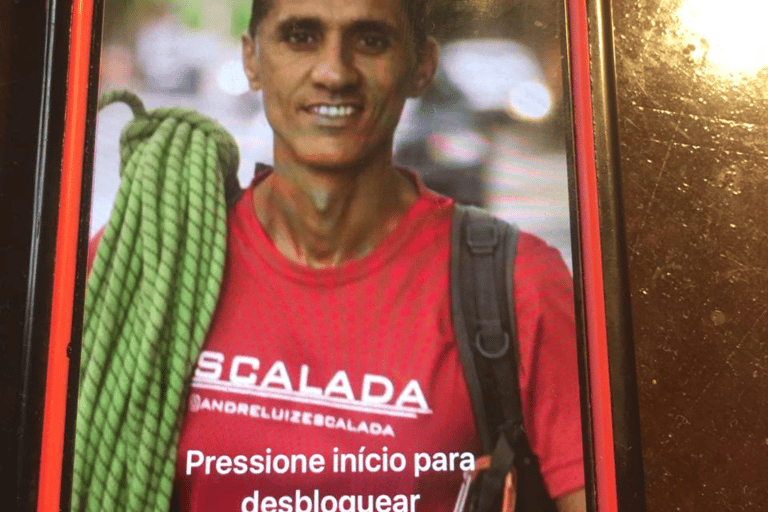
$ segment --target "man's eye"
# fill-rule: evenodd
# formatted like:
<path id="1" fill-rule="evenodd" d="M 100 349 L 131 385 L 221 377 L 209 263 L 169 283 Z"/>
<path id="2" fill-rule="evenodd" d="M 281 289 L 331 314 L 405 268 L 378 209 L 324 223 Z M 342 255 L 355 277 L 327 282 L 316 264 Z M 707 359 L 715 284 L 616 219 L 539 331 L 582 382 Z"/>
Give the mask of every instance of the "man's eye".
<path id="1" fill-rule="evenodd" d="M 386 50 L 390 45 L 389 39 L 386 35 L 375 33 L 365 33 L 360 35 L 359 40 L 359 44 L 362 50 L 370 52 L 380 52 Z"/>
<path id="2" fill-rule="evenodd" d="M 298 47 L 310 47 L 317 43 L 318 39 L 317 34 L 311 31 L 303 30 L 291 30 L 284 34 L 284 40 L 290 45 Z"/>

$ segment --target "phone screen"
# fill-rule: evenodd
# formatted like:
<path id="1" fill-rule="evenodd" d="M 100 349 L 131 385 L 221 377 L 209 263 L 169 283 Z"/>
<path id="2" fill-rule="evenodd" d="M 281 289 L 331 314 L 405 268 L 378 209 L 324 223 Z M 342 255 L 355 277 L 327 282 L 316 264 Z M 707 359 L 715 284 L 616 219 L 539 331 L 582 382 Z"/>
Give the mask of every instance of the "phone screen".
<path id="1" fill-rule="evenodd" d="M 468 510 L 482 499 L 466 495 L 469 475 L 479 475 L 488 463 L 505 484 L 492 499 L 505 510 L 546 510 L 568 501 L 586 510 L 576 311 L 573 292 L 572 201 L 567 94 L 563 94 L 563 7 L 557 2 L 409 2 L 365 0 L 293 0 L 208 2 L 104 0 L 98 95 L 112 99 L 96 116 L 88 272 L 72 476 L 72 510 L 155 510 L 271 512 L 418 511 Z M 510 240 L 504 224 L 484 219 L 504 251 L 489 256 L 481 250 L 469 272 L 452 269 L 458 254 L 451 243 L 465 232 L 453 224 L 457 204 L 476 206 L 518 229 Z M 459 282 L 476 280 L 477 297 L 456 292 Z M 515 456 L 493 452 L 502 437 Z M 469 364 L 456 340 L 468 336 Z"/>

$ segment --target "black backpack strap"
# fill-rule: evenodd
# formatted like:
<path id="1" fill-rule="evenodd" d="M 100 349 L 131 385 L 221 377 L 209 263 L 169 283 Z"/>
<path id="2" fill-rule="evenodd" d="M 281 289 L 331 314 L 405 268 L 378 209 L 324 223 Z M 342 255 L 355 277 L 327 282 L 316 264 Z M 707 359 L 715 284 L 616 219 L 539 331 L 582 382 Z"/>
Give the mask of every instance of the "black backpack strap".
<path id="1" fill-rule="evenodd" d="M 474 270 L 471 266 L 471 257 L 467 254 L 468 250 L 464 243 L 468 211 L 468 207 L 456 203 L 454 210 L 452 222 L 450 267 L 451 273 L 450 280 L 452 305 L 452 314 L 457 347 L 460 355 L 478 432 L 484 451 L 489 453 L 493 446 L 493 436 L 489 430 L 483 390 L 475 363 L 475 358 L 471 340 L 474 339 L 475 326 L 474 315 L 465 312 L 465 305 L 472 306 L 469 297 L 474 296 Z"/>
<path id="2" fill-rule="evenodd" d="M 513 468 L 517 470 L 519 486 L 517 510 L 550 510 L 553 504 L 546 493 L 537 463 L 529 447 L 523 426 L 518 375 L 518 349 L 513 288 L 514 266 L 518 235 L 516 226 L 497 219 L 485 211 L 472 207 L 456 205 L 453 217 L 451 267 L 452 307 L 455 334 L 473 409 L 477 429 L 485 452 L 491 454 L 491 467 L 484 473 L 474 500 L 473 511 L 499 511 L 506 474 Z"/>
<path id="3" fill-rule="evenodd" d="M 478 430 L 485 452 L 491 454 L 491 466 L 484 474 L 477 497 L 477 510 L 497 510 L 506 474 L 514 467 L 516 439 L 522 434 L 522 417 L 517 372 L 515 331 L 508 313 L 514 310 L 510 291 L 517 237 L 517 227 L 504 222 L 477 208 L 455 205 L 452 239 L 452 305 L 456 335 Z"/>
<path id="4" fill-rule="evenodd" d="M 243 190 L 240 185 L 237 174 L 236 172 L 225 176 L 224 177 L 223 185 L 227 210 L 230 211 L 241 197 Z"/>

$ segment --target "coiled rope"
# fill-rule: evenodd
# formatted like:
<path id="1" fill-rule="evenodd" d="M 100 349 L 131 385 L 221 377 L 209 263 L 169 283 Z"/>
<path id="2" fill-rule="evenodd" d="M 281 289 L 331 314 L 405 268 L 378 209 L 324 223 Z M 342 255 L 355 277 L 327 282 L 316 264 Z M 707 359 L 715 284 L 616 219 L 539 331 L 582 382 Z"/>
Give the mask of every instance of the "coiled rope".
<path id="1" fill-rule="evenodd" d="M 179 427 L 186 403 L 188 380 L 203 343 L 218 296 L 223 270 L 226 245 L 225 182 L 230 193 L 238 188 L 236 175 L 239 157 L 235 140 L 217 123 L 189 109 L 165 108 L 147 112 L 138 97 L 126 91 L 116 91 L 101 98 L 99 108 L 120 100 L 131 107 L 134 117 L 121 134 L 121 184 L 90 273 L 86 297 L 73 474 L 72 511 L 167 511 L 172 495 Z"/>

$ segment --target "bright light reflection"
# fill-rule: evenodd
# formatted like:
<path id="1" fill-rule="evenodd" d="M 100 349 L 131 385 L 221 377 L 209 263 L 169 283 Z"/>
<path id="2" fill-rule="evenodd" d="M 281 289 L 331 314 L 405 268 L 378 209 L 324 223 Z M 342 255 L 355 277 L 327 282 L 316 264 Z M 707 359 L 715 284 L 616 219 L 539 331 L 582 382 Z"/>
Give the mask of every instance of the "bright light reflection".
<path id="1" fill-rule="evenodd" d="M 536 121 L 542 120 L 548 116 L 553 106 L 551 94 L 545 85 L 537 81 L 526 81 L 515 86 L 509 93 L 509 100 L 508 107 L 514 115 L 525 120 Z"/>
<path id="2" fill-rule="evenodd" d="M 695 0 L 684 0 L 678 13 L 679 18 L 684 27 L 706 40 L 705 48 L 696 48 L 696 53 L 706 53 L 706 59 L 727 73 L 754 74 L 768 65 L 768 38 L 765 33 L 765 24 L 768 17 L 768 2 L 762 0 Z"/>
<path id="3" fill-rule="evenodd" d="M 242 67 L 242 63 L 238 60 L 231 60 L 224 63 L 219 69 L 217 73 L 217 82 L 221 90 L 231 95 L 239 95 L 249 91 L 249 84 Z"/>

